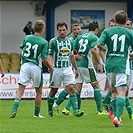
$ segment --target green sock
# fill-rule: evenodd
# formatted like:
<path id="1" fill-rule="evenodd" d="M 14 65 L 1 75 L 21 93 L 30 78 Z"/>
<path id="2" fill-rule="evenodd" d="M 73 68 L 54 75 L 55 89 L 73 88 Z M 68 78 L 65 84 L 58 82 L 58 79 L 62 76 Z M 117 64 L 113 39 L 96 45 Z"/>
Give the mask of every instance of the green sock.
<path id="1" fill-rule="evenodd" d="M 35 104 L 34 115 L 38 116 L 40 112 L 40 106 L 36 106 Z"/>
<path id="2" fill-rule="evenodd" d="M 70 101 L 70 97 L 69 96 L 67 103 L 65 107 L 66 110 L 70 110 L 71 105 Z"/>
<path id="3" fill-rule="evenodd" d="M 12 110 L 12 112 L 17 112 L 18 107 L 21 101 L 20 99 L 16 98 L 15 98 Z"/>
<path id="4" fill-rule="evenodd" d="M 127 96 L 126 95 L 125 102 L 125 106 L 127 110 L 129 116 L 133 115 L 132 114 L 132 109 L 129 97 Z"/>
<path id="5" fill-rule="evenodd" d="M 54 103 L 54 98 L 56 97 L 51 97 L 49 94 L 47 98 L 48 108 L 48 113 L 51 112 L 52 112 L 52 108 Z"/>
<path id="6" fill-rule="evenodd" d="M 77 96 L 78 104 L 78 109 L 80 109 L 81 103 L 80 91 L 79 93 L 76 89 L 75 91 Z M 70 110 L 71 105 L 70 100 L 70 98 L 69 98 L 67 103 L 65 107 L 65 109 Z"/>
<path id="7" fill-rule="evenodd" d="M 109 105 L 111 100 L 111 97 L 112 93 L 110 89 L 107 94 L 103 100 L 102 103 L 105 104 Z"/>
<path id="8" fill-rule="evenodd" d="M 124 109 L 125 103 L 125 97 L 121 96 L 118 96 L 116 102 L 116 116 L 118 119 L 119 121 L 120 119 Z"/>
<path id="9" fill-rule="evenodd" d="M 95 89 L 94 90 L 94 98 L 96 102 L 97 107 L 97 111 L 100 112 L 102 112 L 102 101 L 101 103 L 102 99 L 102 96 L 100 92 L 100 90 L 101 89 L 97 88 Z"/>
<path id="10" fill-rule="evenodd" d="M 68 94 L 68 91 L 64 89 L 65 90 L 61 91 L 56 101 L 56 104 L 59 105 L 63 102 Z"/>
<path id="11" fill-rule="evenodd" d="M 110 104 L 114 112 L 115 117 L 116 115 L 116 104 L 117 98 L 112 98 Z"/>
<path id="12" fill-rule="evenodd" d="M 72 105 L 73 110 L 74 114 L 78 109 L 78 103 L 76 94 L 71 95 L 69 96 L 71 105 Z"/>
<path id="13" fill-rule="evenodd" d="M 76 92 L 78 103 L 78 109 L 80 109 L 81 105 L 81 99 L 80 95 L 81 93 L 80 92 L 76 90 L 75 92 Z"/>

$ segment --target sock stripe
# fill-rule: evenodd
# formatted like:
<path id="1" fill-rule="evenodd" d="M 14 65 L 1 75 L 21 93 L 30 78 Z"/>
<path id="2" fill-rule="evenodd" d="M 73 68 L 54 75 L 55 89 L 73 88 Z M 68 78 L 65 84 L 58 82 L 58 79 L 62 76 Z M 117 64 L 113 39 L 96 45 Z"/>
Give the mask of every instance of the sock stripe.
<path id="1" fill-rule="evenodd" d="M 54 99 L 56 97 L 51 97 L 49 94 L 48 97 L 50 99 Z"/>
<path id="2" fill-rule="evenodd" d="M 100 91 L 100 88 L 95 88 L 94 91 Z"/>

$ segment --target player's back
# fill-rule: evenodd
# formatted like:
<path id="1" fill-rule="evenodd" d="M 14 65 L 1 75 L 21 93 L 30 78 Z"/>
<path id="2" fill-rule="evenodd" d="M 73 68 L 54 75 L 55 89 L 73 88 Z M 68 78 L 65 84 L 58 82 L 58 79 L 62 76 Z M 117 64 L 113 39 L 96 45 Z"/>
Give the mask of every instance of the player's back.
<path id="1" fill-rule="evenodd" d="M 77 51 L 78 55 L 79 53 L 83 58 L 83 60 L 76 60 L 77 66 L 84 67 L 88 68 L 88 64 L 92 62 L 92 55 L 90 50 L 91 48 L 95 48 L 98 38 L 97 36 L 91 33 L 85 33 L 81 35 L 76 38 L 74 43 L 74 47 Z"/>
<path id="2" fill-rule="evenodd" d="M 41 60 L 44 49 L 48 49 L 48 43 L 45 39 L 40 36 L 36 35 L 27 35 L 29 36 L 25 36 L 25 38 L 23 44 L 22 43 L 20 47 L 22 50 L 22 63 L 29 62 L 31 62 L 39 66 L 41 66 Z"/>
<path id="3" fill-rule="evenodd" d="M 129 48 L 132 43 L 133 39 L 132 41 L 132 36 L 131 31 L 126 28 L 122 26 L 116 26 L 112 28 L 110 28 L 105 30 L 104 32 L 106 35 L 106 39 L 105 43 L 107 44 L 107 48 L 108 50 L 106 56 L 106 66 L 107 72 L 118 72 L 123 73 L 123 72 L 125 73 L 129 66 L 128 60 L 129 62 Z"/>

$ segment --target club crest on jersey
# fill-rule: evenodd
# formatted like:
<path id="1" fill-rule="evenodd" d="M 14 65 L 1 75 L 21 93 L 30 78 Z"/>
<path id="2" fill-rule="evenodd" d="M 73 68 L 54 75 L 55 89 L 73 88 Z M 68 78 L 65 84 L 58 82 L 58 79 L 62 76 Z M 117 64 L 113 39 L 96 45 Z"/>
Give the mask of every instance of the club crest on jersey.
<path id="1" fill-rule="evenodd" d="M 70 48 L 64 47 L 60 49 L 60 53 L 63 55 L 68 55 L 70 50 L 68 49 Z"/>

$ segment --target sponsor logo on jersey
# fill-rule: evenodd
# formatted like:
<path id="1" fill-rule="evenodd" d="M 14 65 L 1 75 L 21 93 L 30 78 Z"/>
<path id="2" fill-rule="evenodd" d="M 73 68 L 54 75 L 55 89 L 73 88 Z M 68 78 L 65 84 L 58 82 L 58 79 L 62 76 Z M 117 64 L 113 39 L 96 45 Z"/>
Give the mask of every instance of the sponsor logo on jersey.
<path id="1" fill-rule="evenodd" d="M 62 49 L 61 47 L 60 53 L 63 55 L 68 55 L 70 50 L 68 49 L 70 48 L 64 47 Z"/>

